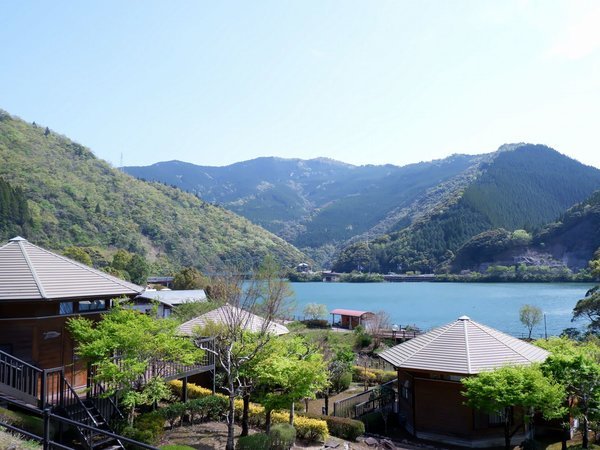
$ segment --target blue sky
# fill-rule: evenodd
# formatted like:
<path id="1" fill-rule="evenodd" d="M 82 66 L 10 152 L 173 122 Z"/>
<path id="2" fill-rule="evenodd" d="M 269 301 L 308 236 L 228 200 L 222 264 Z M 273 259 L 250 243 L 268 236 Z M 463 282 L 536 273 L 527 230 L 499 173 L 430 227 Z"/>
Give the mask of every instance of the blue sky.
<path id="1" fill-rule="evenodd" d="M 502 143 L 523 141 L 546 144 L 583 162 L 600 168 L 600 2 L 568 1 L 323 1 L 117 1 L 77 2 L 56 0 L 4 2 L 0 12 L 0 108 L 24 119 L 46 125 L 91 148 L 96 155 L 118 165 L 122 152 L 125 165 L 144 165 L 163 160 L 178 159 L 204 165 L 223 165 L 260 156 L 312 158 L 322 156 L 357 164 L 403 164 L 444 157 L 452 153 L 481 153 L 496 150 Z"/>

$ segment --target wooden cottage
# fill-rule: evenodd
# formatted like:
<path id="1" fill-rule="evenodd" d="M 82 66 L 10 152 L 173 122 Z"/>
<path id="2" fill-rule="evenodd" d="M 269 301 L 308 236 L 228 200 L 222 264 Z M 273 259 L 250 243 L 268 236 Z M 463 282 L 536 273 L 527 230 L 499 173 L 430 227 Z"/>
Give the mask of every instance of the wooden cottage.
<path id="1" fill-rule="evenodd" d="M 526 365 L 542 362 L 547 358 L 549 352 L 462 316 L 455 321 L 384 351 L 379 356 L 396 368 L 398 375 L 398 410 L 401 420 L 408 432 L 419 438 L 460 446 L 475 447 L 502 446 L 504 441 L 501 416 L 486 414 L 465 406 L 461 378 L 470 376 L 507 365 Z M 513 420 L 516 426 L 520 420 L 519 411 L 515 410 Z M 525 436 L 517 434 L 513 439 L 517 442 Z"/>
<path id="2" fill-rule="evenodd" d="M 67 380 L 74 386 L 85 386 L 87 373 L 86 365 L 78 362 L 74 350 L 74 344 L 66 328 L 66 322 L 70 317 L 84 316 L 96 321 L 111 305 L 111 299 L 119 297 L 132 298 L 140 293 L 143 288 L 39 247 L 20 237 L 16 237 L 0 248 L 0 351 L 4 352 L 41 369 L 64 367 Z M 4 388 L 0 378 L 0 392 Z"/>
<path id="3" fill-rule="evenodd" d="M 332 319 L 332 326 L 336 326 L 352 330 L 359 326 L 359 325 L 364 326 L 370 320 L 374 317 L 374 313 L 367 311 L 360 311 L 345 309 L 335 309 L 331 311 Z M 340 316 L 338 321 L 336 323 L 336 316 Z"/>

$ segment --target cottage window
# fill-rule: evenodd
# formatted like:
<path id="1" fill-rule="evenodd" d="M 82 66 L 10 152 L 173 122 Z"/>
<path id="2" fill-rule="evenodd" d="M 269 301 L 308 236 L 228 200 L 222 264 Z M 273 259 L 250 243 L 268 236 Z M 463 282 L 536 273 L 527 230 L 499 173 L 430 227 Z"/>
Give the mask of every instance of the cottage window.
<path id="1" fill-rule="evenodd" d="M 59 306 L 59 314 L 62 315 L 73 314 L 74 310 L 74 306 L 73 302 L 61 302 Z"/>
<path id="2" fill-rule="evenodd" d="M 104 310 L 106 306 L 104 300 L 92 300 L 90 301 L 83 301 L 79 302 L 79 311 L 82 312 L 91 311 Z"/>
<path id="3" fill-rule="evenodd" d="M 410 394 L 410 384 L 409 380 L 405 380 L 403 384 L 402 383 L 401 394 L 402 398 L 409 400 Z"/>

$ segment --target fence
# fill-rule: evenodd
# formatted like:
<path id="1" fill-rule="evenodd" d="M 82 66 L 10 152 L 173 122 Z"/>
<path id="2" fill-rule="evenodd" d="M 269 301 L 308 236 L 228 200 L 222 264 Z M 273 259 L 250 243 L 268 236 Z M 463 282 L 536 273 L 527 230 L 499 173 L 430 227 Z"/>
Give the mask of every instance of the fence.
<path id="1" fill-rule="evenodd" d="M 396 379 L 377 387 L 339 401 L 334 403 L 333 415 L 337 417 L 342 417 L 357 418 L 365 414 L 385 407 L 394 403 L 396 397 L 396 393 L 393 388 Z"/>
<path id="2" fill-rule="evenodd" d="M 125 443 L 133 445 L 136 449 L 153 450 L 160 450 L 156 447 L 146 444 L 115 434 L 111 432 L 80 423 L 52 413 L 50 408 L 47 408 L 42 411 L 29 407 L 5 397 L 0 397 L 0 401 L 6 402 L 15 405 L 33 415 L 40 416 L 43 418 L 43 434 L 40 436 L 5 422 L 0 419 L 0 427 L 42 444 L 43 450 L 74 450 L 74 447 L 69 447 L 55 441 L 51 433 L 52 424 L 64 425 L 78 429 L 84 434 L 97 434 L 118 440 Z"/>

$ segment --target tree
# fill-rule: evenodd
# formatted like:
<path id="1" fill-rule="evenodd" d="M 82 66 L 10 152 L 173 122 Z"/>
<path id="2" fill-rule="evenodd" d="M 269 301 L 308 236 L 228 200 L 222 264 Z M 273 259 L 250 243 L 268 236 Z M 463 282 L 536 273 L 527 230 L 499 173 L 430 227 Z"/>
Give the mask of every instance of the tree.
<path id="1" fill-rule="evenodd" d="M 192 341 L 180 338 L 177 334 L 178 322 L 168 319 L 158 319 L 153 315 L 146 315 L 118 304 L 108 313 L 103 315 L 100 321 L 94 322 L 83 317 L 72 318 L 68 322 L 68 327 L 76 342 L 76 351 L 79 356 L 91 363 L 95 370 L 96 380 L 106 383 L 108 394 L 118 393 L 129 410 L 129 421 L 133 421 L 136 405 L 155 402 L 162 395 L 168 393 L 162 376 L 170 364 L 179 364 L 190 365 L 201 359 L 203 352 L 195 347 Z M 152 378 L 148 378 L 150 365 L 154 368 Z"/>
<path id="2" fill-rule="evenodd" d="M 514 367 L 508 366 L 493 371 L 483 372 L 473 377 L 465 377 L 462 381 L 465 390 L 463 394 L 466 398 L 466 404 L 476 409 L 489 413 L 501 413 L 504 423 L 505 450 L 510 450 L 511 438 L 518 428 L 514 429 L 511 434 L 511 411 L 513 407 L 519 407 L 523 409 L 526 425 L 536 412 L 541 412 L 548 419 L 562 416 L 564 412 L 562 405 L 565 394 L 563 387 L 550 379 L 545 377 L 537 366 Z"/>
<path id="3" fill-rule="evenodd" d="M 317 351 L 316 347 L 309 344 L 301 337 L 296 337 L 292 339 L 280 339 L 273 342 L 270 348 L 272 350 L 260 364 L 255 366 L 255 378 L 263 390 L 262 403 L 265 407 L 267 432 L 269 431 L 272 411 L 279 408 L 290 408 L 290 424 L 294 424 L 294 402 L 307 398 L 315 398 L 316 394 L 328 386 L 327 365 L 323 359 L 323 355 Z"/>
<path id="4" fill-rule="evenodd" d="M 543 314 L 542 310 L 538 307 L 533 305 L 525 304 L 520 308 L 519 313 L 519 317 L 521 322 L 528 330 L 528 338 L 530 341 L 533 328 L 541 322 L 543 318 Z"/>
<path id="5" fill-rule="evenodd" d="M 148 275 L 150 271 L 150 268 L 145 258 L 136 254 L 131 257 L 126 267 L 126 270 L 129 274 L 132 282 L 141 285 L 146 285 Z"/>
<path id="6" fill-rule="evenodd" d="M 598 248 L 594 254 L 593 259 L 589 262 L 589 266 L 592 274 L 595 277 L 600 279 L 600 248 Z"/>
<path id="7" fill-rule="evenodd" d="M 578 301 L 573 310 L 572 322 L 582 317 L 589 319 L 588 330 L 589 332 L 596 333 L 600 331 L 600 290 L 598 285 L 587 292 L 585 298 Z"/>
<path id="8" fill-rule="evenodd" d="M 374 349 L 377 349 L 381 343 L 382 337 L 382 333 L 386 330 L 390 330 L 390 318 L 388 313 L 382 310 L 375 313 L 365 324 L 365 328 L 367 333 L 373 337 L 374 345 Z"/>
<path id="9" fill-rule="evenodd" d="M 88 266 L 92 266 L 93 262 L 91 257 L 86 251 L 79 247 L 72 246 L 67 248 L 63 251 L 63 255 L 69 258 L 79 262 Z"/>
<path id="10" fill-rule="evenodd" d="M 254 274 L 251 281 L 244 284 L 244 279 L 240 276 L 230 273 L 211 279 L 210 284 L 213 294 L 218 293 L 218 300 L 231 306 L 220 324 L 208 324 L 204 329 L 196 330 L 196 336 L 215 335 L 215 349 L 204 349 L 213 353 L 225 375 L 225 383 L 223 388 L 228 394 L 228 412 L 227 416 L 228 432 L 226 450 L 234 450 L 234 424 L 235 416 L 234 399 L 245 389 L 240 376 L 242 369 L 254 359 L 273 337 L 269 330 L 274 319 L 285 304 L 286 299 L 291 296 L 288 282 L 284 280 L 281 272 L 272 259 L 266 258 L 262 265 Z M 263 321 L 259 329 L 249 339 L 248 332 L 251 315 L 258 312 L 262 315 Z"/>
<path id="11" fill-rule="evenodd" d="M 550 344 L 539 344 L 552 352 L 551 354 L 541 366 L 543 371 L 563 386 L 568 398 L 567 402 L 572 416 L 577 417 L 581 420 L 583 442 L 581 447 L 588 448 L 589 444 L 588 434 L 591 420 L 598 418 L 598 409 L 600 405 L 600 366 L 598 362 L 600 355 L 600 348 L 594 343 L 577 344 L 572 341 L 564 339 L 553 339 Z M 566 438 L 563 441 L 566 447 Z"/>
<path id="12" fill-rule="evenodd" d="M 175 290 L 205 289 L 208 284 L 208 279 L 201 273 L 193 267 L 186 267 L 176 274 L 175 273 L 173 284 Z"/>
<path id="13" fill-rule="evenodd" d="M 305 306 L 303 310 L 304 316 L 311 320 L 318 320 L 324 318 L 328 313 L 327 305 L 322 304 L 310 303 Z"/>

